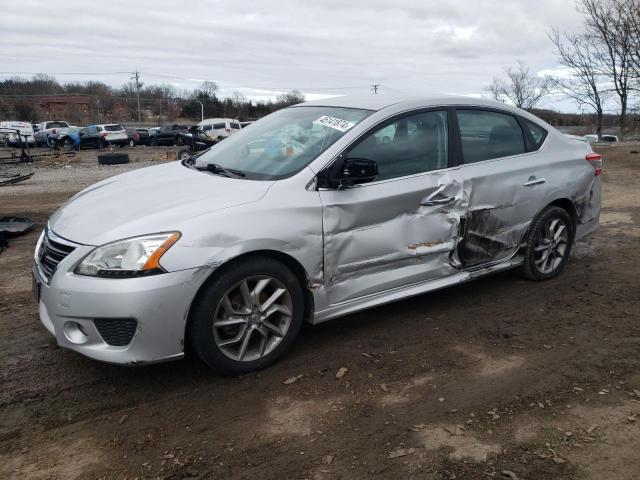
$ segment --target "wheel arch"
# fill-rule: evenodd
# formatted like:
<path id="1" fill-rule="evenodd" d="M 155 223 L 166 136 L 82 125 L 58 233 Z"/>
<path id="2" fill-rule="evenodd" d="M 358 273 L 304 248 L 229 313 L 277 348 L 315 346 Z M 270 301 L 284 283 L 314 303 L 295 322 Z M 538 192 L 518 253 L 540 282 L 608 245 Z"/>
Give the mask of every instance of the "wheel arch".
<path id="1" fill-rule="evenodd" d="M 203 295 L 209 283 L 239 262 L 244 261 L 253 257 L 264 257 L 271 258 L 280 262 L 289 267 L 299 280 L 303 291 L 304 299 L 304 321 L 310 323 L 312 319 L 314 311 L 314 298 L 310 288 L 311 283 L 308 275 L 305 269 L 299 261 L 290 255 L 280 251 L 267 249 L 262 249 L 243 253 L 228 260 L 214 269 L 201 284 L 192 301 L 187 314 L 186 319 L 184 335 L 185 343 L 185 352 L 189 348 L 187 340 L 190 326 L 193 308 Z"/>
<path id="2" fill-rule="evenodd" d="M 538 215 L 547 208 L 551 206 L 555 206 L 559 207 L 563 209 L 568 213 L 572 220 L 573 224 L 573 232 L 574 236 L 578 223 L 578 212 L 573 201 L 568 198 L 559 198 L 550 203 L 541 210 Z"/>

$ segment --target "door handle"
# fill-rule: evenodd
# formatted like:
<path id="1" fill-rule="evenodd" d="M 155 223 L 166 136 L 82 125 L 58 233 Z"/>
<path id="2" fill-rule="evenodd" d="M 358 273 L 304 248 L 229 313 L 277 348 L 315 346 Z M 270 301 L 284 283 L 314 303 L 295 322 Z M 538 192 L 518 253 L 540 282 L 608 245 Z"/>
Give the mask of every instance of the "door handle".
<path id="1" fill-rule="evenodd" d="M 450 197 L 444 197 L 433 199 L 426 200 L 421 202 L 421 206 L 425 206 L 444 205 L 453 202 L 456 198 L 452 196 Z"/>
<path id="2" fill-rule="evenodd" d="M 523 184 L 523 186 L 532 186 L 546 183 L 546 179 L 544 178 L 537 179 L 534 177 L 530 177 L 528 181 Z"/>

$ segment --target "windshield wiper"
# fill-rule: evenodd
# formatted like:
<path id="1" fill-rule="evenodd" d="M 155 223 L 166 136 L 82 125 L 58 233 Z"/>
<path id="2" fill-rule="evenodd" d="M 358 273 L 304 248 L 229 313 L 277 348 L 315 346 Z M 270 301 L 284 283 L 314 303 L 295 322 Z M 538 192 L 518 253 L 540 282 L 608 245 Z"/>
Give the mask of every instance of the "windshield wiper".
<path id="1" fill-rule="evenodd" d="M 208 163 L 205 168 L 201 169 L 216 174 L 222 175 L 231 178 L 236 178 L 236 179 L 245 177 L 245 173 L 241 171 L 237 170 L 230 170 L 225 168 L 218 164 L 212 163 Z"/>

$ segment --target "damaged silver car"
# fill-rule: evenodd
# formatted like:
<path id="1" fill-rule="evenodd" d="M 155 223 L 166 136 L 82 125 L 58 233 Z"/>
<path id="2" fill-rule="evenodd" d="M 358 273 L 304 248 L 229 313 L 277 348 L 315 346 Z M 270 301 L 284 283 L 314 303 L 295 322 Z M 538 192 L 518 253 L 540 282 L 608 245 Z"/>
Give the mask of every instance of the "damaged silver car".
<path id="1" fill-rule="evenodd" d="M 35 251 L 34 284 L 42 323 L 56 338 L 59 345 L 108 363 L 131 364 L 177 359 L 190 349 L 211 367 L 225 373 L 243 373 L 265 367 L 283 356 L 292 346 L 304 322 L 315 323 L 516 267 L 531 281 L 555 278 L 567 263 L 573 242 L 596 230 L 599 221 L 602 159 L 586 142 L 568 138 L 533 115 L 501 103 L 466 98 L 408 99 L 372 95 L 309 102 L 277 111 L 204 152 L 182 161 L 137 170 L 107 179 L 80 192 L 52 216 Z"/>

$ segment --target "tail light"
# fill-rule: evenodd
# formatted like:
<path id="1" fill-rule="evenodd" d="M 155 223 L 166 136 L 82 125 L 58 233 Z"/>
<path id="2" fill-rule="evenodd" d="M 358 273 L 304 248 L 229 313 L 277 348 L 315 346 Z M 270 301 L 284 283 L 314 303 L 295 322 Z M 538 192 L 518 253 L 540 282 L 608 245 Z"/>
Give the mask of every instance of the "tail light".
<path id="1" fill-rule="evenodd" d="M 227 128 L 225 128 L 225 132 L 229 133 L 231 130 Z"/>
<path id="2" fill-rule="evenodd" d="M 590 153 L 585 156 L 586 160 L 591 164 L 594 169 L 595 176 L 600 176 L 602 172 L 603 164 L 603 160 L 602 155 L 595 153 Z"/>
<path id="3" fill-rule="evenodd" d="M 53 129 L 52 130 L 52 134 L 56 135 L 55 134 L 57 133 L 55 128 Z"/>
<path id="4" fill-rule="evenodd" d="M 107 132 L 101 132 L 100 135 L 102 138 L 106 138 L 107 134 Z"/>

